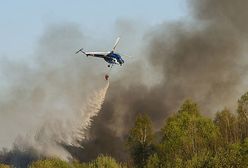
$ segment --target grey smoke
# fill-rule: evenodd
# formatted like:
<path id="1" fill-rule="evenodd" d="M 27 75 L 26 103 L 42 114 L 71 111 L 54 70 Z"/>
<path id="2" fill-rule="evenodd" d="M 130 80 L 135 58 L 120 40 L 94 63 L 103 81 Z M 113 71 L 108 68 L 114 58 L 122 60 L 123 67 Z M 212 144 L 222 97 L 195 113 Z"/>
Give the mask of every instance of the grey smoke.
<path id="1" fill-rule="evenodd" d="M 47 27 L 45 33 L 41 37 L 37 46 L 32 55 L 28 57 L 24 57 L 23 60 L 16 61 L 10 60 L 5 57 L 1 58 L 0 76 L 2 81 L 1 86 L 2 93 L 0 97 L 0 131 L 1 135 L 0 142 L 0 148 L 5 148 L 10 149 L 14 146 L 22 151 L 32 149 L 41 156 L 56 156 L 67 160 L 71 155 L 59 144 L 71 144 L 78 140 L 74 136 L 74 132 L 80 131 L 79 129 L 89 126 L 91 117 L 97 114 L 102 103 L 102 99 L 106 92 L 106 88 L 101 94 L 90 100 L 91 102 L 87 104 L 88 98 L 94 96 L 92 94 L 106 85 L 103 75 L 101 64 L 97 68 L 94 60 L 83 59 L 82 55 L 74 55 L 75 51 L 82 46 L 84 40 L 84 36 L 77 25 L 73 24 L 61 24 L 57 25 L 51 25 Z M 92 106 L 98 109 L 94 110 Z M 83 112 L 81 108 L 85 108 Z"/>
<path id="2" fill-rule="evenodd" d="M 190 18 L 185 21 L 181 21 L 156 25 L 141 36 L 133 24 L 126 21 L 117 22 L 117 35 L 119 31 L 125 38 L 121 41 L 119 51 L 126 51 L 130 49 L 131 56 L 135 57 L 134 61 L 127 62 L 120 70 L 118 66 L 110 77 L 111 83 L 107 97 L 102 109 L 98 116 L 94 117 L 93 124 L 89 132 L 89 138 L 82 143 L 83 148 L 67 148 L 73 157 L 83 161 L 92 159 L 101 153 L 111 155 L 122 161 L 128 158 L 124 144 L 127 133 L 138 113 L 147 113 L 151 118 L 154 124 L 155 130 L 159 130 L 166 118 L 176 111 L 183 100 L 190 98 L 197 102 L 205 115 L 213 116 L 216 111 L 226 107 L 235 109 L 235 104 L 239 96 L 246 91 L 246 83 L 247 60 L 246 56 L 247 36 L 247 27 L 246 19 L 248 15 L 246 0 L 233 1 L 229 0 L 189 0 Z M 1 144 L 10 146 L 18 134 L 24 136 L 31 129 L 43 125 L 45 120 L 53 121 L 51 128 L 57 129 L 57 123 L 67 123 L 84 100 L 91 91 L 100 85 L 103 73 L 106 65 L 99 62 L 95 59 L 83 59 L 72 54 L 75 49 L 84 46 L 91 49 L 96 49 L 96 44 L 90 45 L 89 40 L 80 31 L 76 25 L 65 24 L 48 28 L 34 53 L 35 57 L 29 64 L 15 63 L 8 60 L 1 61 L 1 88 L 4 96 L 0 97 L 1 116 L 0 121 L 1 125 L 0 132 L 4 135 Z M 106 48 L 110 45 L 103 43 L 98 43 L 101 50 Z M 4 131 L 8 127 L 8 132 Z"/>
<path id="3" fill-rule="evenodd" d="M 234 1 L 218 0 L 189 0 L 188 6 L 191 14 L 186 22 L 181 21 L 157 25 L 144 35 L 143 44 L 143 51 L 140 56 L 148 63 L 148 67 L 144 68 L 143 62 L 139 60 L 137 62 L 127 65 L 129 70 L 122 73 L 120 79 L 112 82 L 109 95 L 103 106 L 102 112 L 96 118 L 91 131 L 91 135 L 92 139 L 84 145 L 91 157 L 86 156 L 81 160 L 88 160 L 93 158 L 99 153 L 106 153 L 114 156 L 121 160 L 126 159 L 126 152 L 124 148 L 125 138 L 129 129 L 134 122 L 135 118 L 138 113 L 147 113 L 151 118 L 154 124 L 155 130 L 159 130 L 164 123 L 165 119 L 177 110 L 180 104 L 186 99 L 192 99 L 198 103 L 202 112 L 206 115 L 213 117 L 216 111 L 227 107 L 234 111 L 238 97 L 246 91 L 247 78 L 246 76 L 248 61 L 246 54 L 247 38 L 247 26 L 246 19 L 248 16 L 247 6 L 248 2 L 243 0 Z M 152 85 L 147 86 L 147 80 L 153 76 L 155 81 Z M 115 146 L 107 142 L 117 140 L 121 140 L 120 144 Z M 106 142 L 102 140 L 102 137 L 112 137 Z"/>

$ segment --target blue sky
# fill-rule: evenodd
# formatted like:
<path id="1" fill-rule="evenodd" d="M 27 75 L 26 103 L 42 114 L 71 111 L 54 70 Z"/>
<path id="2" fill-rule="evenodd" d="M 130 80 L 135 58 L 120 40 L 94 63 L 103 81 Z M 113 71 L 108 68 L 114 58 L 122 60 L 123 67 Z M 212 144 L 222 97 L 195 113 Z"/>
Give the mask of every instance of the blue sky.
<path id="1" fill-rule="evenodd" d="M 185 0 L 158 0 L 154 1 L 148 0 L 103 0 L 44 0 L 37 1 L 31 0 L 12 0 L 6 1 L 0 0 L 1 4 L 0 5 L 0 54 L 3 55 L 13 54 L 15 52 L 26 54 L 31 53 L 35 43 L 37 43 L 38 38 L 42 33 L 47 25 L 55 23 L 61 23 L 65 22 L 77 24 L 82 27 L 82 31 L 95 36 L 102 34 L 109 35 L 112 31 L 115 24 L 118 19 L 123 19 L 146 23 L 149 25 L 155 25 L 166 21 L 177 20 L 186 16 L 186 4 Z"/>

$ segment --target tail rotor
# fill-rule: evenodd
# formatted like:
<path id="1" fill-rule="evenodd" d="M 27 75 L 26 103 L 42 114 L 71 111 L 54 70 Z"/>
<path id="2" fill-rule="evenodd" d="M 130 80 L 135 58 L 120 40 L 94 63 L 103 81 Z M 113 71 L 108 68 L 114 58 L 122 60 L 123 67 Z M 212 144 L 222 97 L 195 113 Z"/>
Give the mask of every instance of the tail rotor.
<path id="1" fill-rule="evenodd" d="M 80 49 L 76 52 L 74 53 L 77 54 L 80 52 L 81 52 L 86 55 L 86 54 L 83 50 L 83 48 Z"/>

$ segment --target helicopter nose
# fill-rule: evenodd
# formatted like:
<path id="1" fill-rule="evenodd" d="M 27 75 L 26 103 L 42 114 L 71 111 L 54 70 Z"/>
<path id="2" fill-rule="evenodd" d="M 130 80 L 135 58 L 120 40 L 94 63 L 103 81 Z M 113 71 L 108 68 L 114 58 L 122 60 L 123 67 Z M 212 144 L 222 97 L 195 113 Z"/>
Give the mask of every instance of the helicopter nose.
<path id="1" fill-rule="evenodd" d="M 124 60 L 121 58 L 119 59 L 121 63 L 124 63 Z"/>

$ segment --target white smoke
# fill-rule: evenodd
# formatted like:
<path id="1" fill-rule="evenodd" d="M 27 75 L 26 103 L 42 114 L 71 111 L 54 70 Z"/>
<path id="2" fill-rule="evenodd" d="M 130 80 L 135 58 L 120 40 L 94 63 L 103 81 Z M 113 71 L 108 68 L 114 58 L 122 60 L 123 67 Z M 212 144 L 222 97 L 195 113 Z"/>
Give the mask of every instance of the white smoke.
<path id="1" fill-rule="evenodd" d="M 107 90 L 106 81 L 104 80 L 102 72 L 106 71 L 106 65 L 96 59 L 87 58 L 80 55 L 75 55 L 75 51 L 79 48 L 88 44 L 78 26 L 73 24 L 64 24 L 60 25 L 52 25 L 47 28 L 39 40 L 37 46 L 31 55 L 20 60 L 11 59 L 7 57 L 0 57 L 0 80 L 1 78 L 0 89 L 0 148 L 11 150 L 17 147 L 22 151 L 28 152 L 31 150 L 42 156 L 56 156 L 66 160 L 71 155 L 60 144 L 75 145 L 77 141 L 81 140 L 84 135 L 83 131 L 85 127 L 89 126 L 91 117 L 97 114 L 102 104 Z"/>
<path id="2" fill-rule="evenodd" d="M 80 142 L 86 137 L 85 132 L 90 126 L 92 121 L 92 117 L 96 116 L 99 112 L 103 103 L 109 86 L 109 82 L 108 81 L 104 87 L 92 93 L 82 107 L 82 109 L 77 110 L 80 111 L 80 116 L 76 111 L 74 116 L 66 121 L 49 119 L 45 121 L 40 127 L 36 128 L 25 137 L 19 137 L 17 143 L 16 141 L 17 146 L 22 147 L 24 150 L 32 148 L 34 150 L 40 155 L 50 157 L 59 157 L 60 159 L 67 160 L 73 158 L 66 149 L 64 149 L 63 145 L 69 145 L 73 146 L 80 147 Z"/>

